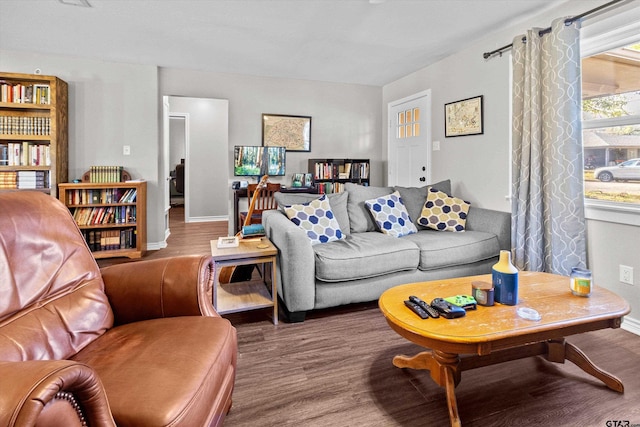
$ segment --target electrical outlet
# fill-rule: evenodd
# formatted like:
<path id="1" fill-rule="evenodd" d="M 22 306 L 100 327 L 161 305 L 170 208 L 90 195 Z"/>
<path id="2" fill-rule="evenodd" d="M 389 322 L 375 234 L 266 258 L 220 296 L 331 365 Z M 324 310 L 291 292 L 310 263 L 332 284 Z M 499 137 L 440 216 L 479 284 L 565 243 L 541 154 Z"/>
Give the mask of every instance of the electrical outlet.
<path id="1" fill-rule="evenodd" d="M 620 282 L 632 285 L 634 284 L 633 277 L 633 267 L 622 265 L 620 265 L 619 268 Z"/>

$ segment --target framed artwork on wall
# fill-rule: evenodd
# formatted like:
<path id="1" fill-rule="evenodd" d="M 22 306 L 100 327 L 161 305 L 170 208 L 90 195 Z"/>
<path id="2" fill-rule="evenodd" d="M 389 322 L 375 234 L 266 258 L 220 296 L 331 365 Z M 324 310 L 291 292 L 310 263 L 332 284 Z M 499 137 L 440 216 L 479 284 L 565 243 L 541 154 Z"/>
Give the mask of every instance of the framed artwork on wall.
<path id="1" fill-rule="evenodd" d="M 458 101 L 445 104 L 445 137 L 453 137 L 462 136 L 483 134 L 483 95 L 474 97 Z"/>
<path id="2" fill-rule="evenodd" d="M 272 146 L 285 147 L 287 151 L 309 152 L 311 141 L 311 122 L 312 118 L 309 116 L 298 116 L 271 114 L 262 114 L 262 146 Z"/>

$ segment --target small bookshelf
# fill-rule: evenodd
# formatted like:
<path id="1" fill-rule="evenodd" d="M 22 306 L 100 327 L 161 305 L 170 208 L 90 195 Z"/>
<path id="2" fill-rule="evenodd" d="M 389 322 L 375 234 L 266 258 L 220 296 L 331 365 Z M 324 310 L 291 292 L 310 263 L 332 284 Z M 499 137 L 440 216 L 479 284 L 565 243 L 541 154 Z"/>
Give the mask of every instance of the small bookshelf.
<path id="1" fill-rule="evenodd" d="M 67 183 L 59 184 L 59 198 L 69 209 L 96 259 L 119 257 L 140 258 L 146 250 L 146 181 L 136 181 L 134 182 L 100 183 Z"/>
<path id="2" fill-rule="evenodd" d="M 344 191 L 344 184 L 348 182 L 369 186 L 370 164 L 369 159 L 308 159 L 308 171 L 313 175 L 314 185 L 317 189 L 319 193 L 335 193 Z"/>

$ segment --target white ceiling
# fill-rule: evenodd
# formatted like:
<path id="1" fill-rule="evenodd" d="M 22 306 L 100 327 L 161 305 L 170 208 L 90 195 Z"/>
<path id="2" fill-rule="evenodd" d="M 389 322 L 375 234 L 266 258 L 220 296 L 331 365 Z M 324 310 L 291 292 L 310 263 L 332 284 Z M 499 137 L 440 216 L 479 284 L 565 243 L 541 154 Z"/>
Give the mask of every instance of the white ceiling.
<path id="1" fill-rule="evenodd" d="M 381 86 L 446 57 L 489 32 L 500 30 L 567 0 L 240 0 L 89 0 L 90 8 L 63 4 L 55 0 L 0 0 L 0 48 L 76 56 L 112 61 L 253 75 L 350 83 Z"/>

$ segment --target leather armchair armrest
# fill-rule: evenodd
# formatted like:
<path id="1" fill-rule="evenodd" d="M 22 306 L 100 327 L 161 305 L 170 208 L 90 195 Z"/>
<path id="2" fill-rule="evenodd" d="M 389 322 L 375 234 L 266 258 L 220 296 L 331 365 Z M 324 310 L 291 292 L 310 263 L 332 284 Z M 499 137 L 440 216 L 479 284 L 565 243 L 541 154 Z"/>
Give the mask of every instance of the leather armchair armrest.
<path id="1" fill-rule="evenodd" d="M 22 426 L 49 425 L 80 425 L 79 416 L 83 416 L 89 426 L 115 426 L 102 384 L 91 368 L 83 364 L 68 360 L 58 360 L 56 361 L 38 361 L 0 362 L 0 426 Z M 57 392 L 69 392 L 78 404 L 81 415 L 70 404 L 63 410 L 56 408 L 47 414 L 54 406 Z"/>
<path id="2" fill-rule="evenodd" d="M 219 316 L 212 305 L 212 290 L 214 274 L 212 258 L 205 255 L 194 255 L 156 259 L 115 265 L 102 268 L 101 272 L 105 285 L 105 290 L 114 313 L 114 320 L 116 325 L 157 318 L 180 316 Z"/>

